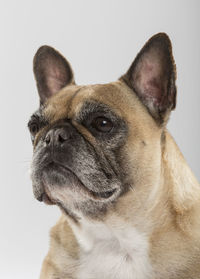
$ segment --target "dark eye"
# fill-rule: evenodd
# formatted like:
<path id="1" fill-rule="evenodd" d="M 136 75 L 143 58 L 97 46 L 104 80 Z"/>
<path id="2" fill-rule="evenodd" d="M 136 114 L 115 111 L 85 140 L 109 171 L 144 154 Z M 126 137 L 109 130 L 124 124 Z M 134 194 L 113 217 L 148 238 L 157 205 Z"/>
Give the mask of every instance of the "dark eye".
<path id="1" fill-rule="evenodd" d="M 29 124 L 29 128 L 30 132 L 33 136 L 35 136 L 39 130 L 39 125 L 35 122 L 33 122 Z"/>
<path id="2" fill-rule="evenodd" d="M 92 128 L 93 128 L 100 132 L 109 132 L 111 131 L 113 127 L 113 123 L 108 119 L 104 117 L 98 117 L 94 119 L 93 120 L 91 123 Z"/>

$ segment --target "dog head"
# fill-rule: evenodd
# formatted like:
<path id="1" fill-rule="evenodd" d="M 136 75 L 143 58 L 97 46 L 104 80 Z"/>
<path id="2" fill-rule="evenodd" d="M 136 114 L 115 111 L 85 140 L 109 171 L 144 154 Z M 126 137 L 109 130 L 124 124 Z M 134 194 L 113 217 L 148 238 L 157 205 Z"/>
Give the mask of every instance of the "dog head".
<path id="1" fill-rule="evenodd" d="M 76 220 L 80 214 L 95 217 L 103 215 L 130 191 L 135 200 L 153 190 L 150 188 L 158 182 L 161 165 L 161 148 L 165 126 L 171 110 L 175 108 L 176 101 L 175 68 L 170 40 L 166 34 L 160 33 L 151 38 L 145 45 L 139 53 L 129 69 L 118 81 L 106 84 L 102 84 L 82 86 L 76 85 L 71 67 L 65 58 L 54 49 L 47 46 L 40 47 L 34 58 L 34 72 L 40 99 L 40 108 L 32 115 L 28 125 L 30 131 L 34 149 L 32 164 L 32 179 L 34 194 L 38 200 L 57 205 L 63 209 L 66 213 Z"/>

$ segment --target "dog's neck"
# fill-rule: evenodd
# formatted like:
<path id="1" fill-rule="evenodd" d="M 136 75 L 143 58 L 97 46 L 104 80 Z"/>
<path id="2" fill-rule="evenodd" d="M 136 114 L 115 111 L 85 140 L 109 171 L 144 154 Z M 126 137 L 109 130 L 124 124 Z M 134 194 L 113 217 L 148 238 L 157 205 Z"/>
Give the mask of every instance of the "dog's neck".
<path id="1" fill-rule="evenodd" d="M 177 213 L 183 213 L 183 212 L 191 209 L 200 199 L 200 186 L 198 182 L 187 163 L 179 149 L 174 140 L 168 132 L 166 132 L 166 137 L 165 144 L 163 152 L 163 163 L 165 166 L 165 186 L 166 184 L 171 192 L 172 192 L 174 209 L 175 209 Z"/>
<path id="2" fill-rule="evenodd" d="M 114 215 L 111 219 L 109 217 L 103 221 L 97 220 L 90 220 L 86 218 L 81 219 L 79 226 L 73 225 L 72 226 L 73 231 L 80 246 L 79 258 L 79 265 L 80 267 L 77 273 L 77 278 L 81 279 L 86 278 L 98 278 L 96 279 L 105 278 L 115 279 L 126 278 L 137 278 L 146 279 L 151 278 L 152 268 L 148 255 L 149 247 L 148 236 L 144 233 L 126 222 L 119 216 Z M 131 277 L 133 273 L 135 277 Z"/>

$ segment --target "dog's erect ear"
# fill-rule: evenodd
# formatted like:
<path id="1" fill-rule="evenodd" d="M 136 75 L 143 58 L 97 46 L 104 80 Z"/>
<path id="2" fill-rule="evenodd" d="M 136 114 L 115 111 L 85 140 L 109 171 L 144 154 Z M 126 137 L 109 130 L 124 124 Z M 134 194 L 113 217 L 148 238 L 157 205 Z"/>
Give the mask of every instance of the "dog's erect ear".
<path id="1" fill-rule="evenodd" d="M 120 78 L 125 81 L 129 87 L 131 87 L 138 96 L 143 103 L 147 108 L 153 117 L 161 123 L 168 117 L 170 111 L 174 109 L 176 105 L 176 87 L 175 83 L 176 77 L 176 68 L 173 57 L 172 52 L 172 48 L 170 40 L 168 36 L 164 33 L 160 33 L 155 35 L 147 42 L 139 53 L 126 74 Z"/>
<path id="2" fill-rule="evenodd" d="M 67 85 L 74 83 L 73 74 L 70 64 L 68 62 L 61 54 L 51 47 L 47 46 L 43 46 L 38 49 L 35 55 L 33 62 L 33 68 L 36 81 L 41 104 L 45 104 L 46 100 Z"/>

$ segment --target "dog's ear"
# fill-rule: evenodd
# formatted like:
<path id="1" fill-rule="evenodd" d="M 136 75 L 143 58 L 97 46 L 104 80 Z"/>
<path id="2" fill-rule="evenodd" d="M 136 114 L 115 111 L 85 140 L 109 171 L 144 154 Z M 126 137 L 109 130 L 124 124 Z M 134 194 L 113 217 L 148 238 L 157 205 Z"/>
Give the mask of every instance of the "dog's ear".
<path id="1" fill-rule="evenodd" d="M 143 103 L 154 118 L 160 122 L 158 123 L 163 123 L 168 117 L 170 111 L 174 109 L 176 105 L 176 87 L 175 83 L 176 77 L 176 68 L 173 57 L 172 52 L 172 48 L 170 40 L 168 36 L 164 33 L 158 33 L 151 38 L 144 46 L 135 59 L 128 71 L 125 75 L 121 77 L 121 80 L 125 81 L 129 87 L 131 87 Z"/>
<path id="2" fill-rule="evenodd" d="M 70 65 L 66 59 L 57 51 L 53 48 L 48 46 L 43 46 L 39 48 L 34 57 L 33 64 L 33 68 L 36 81 L 41 104 L 44 104 L 48 98 L 55 94 L 64 87 L 69 84 L 74 83 L 73 73 Z"/>

